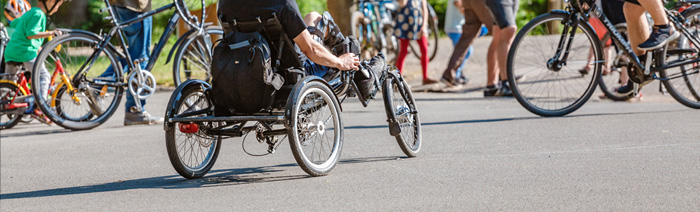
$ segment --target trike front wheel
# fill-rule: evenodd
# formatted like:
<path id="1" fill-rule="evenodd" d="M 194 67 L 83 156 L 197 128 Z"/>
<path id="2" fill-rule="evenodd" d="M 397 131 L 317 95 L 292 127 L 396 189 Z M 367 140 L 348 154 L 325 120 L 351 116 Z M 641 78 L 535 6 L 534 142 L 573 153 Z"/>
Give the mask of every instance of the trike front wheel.
<path id="1" fill-rule="evenodd" d="M 383 91 L 384 102 L 391 135 L 395 137 L 402 151 L 409 157 L 416 157 L 422 147 L 421 123 L 413 95 L 407 83 L 403 80 L 397 77 L 388 77 L 384 82 Z"/>

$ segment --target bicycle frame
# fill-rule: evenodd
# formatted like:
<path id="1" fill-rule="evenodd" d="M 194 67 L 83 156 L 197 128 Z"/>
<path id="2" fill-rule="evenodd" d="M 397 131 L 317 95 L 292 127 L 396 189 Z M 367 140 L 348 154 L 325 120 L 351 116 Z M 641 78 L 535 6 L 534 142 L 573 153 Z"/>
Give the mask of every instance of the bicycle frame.
<path id="1" fill-rule="evenodd" d="M 114 6 L 110 5 L 109 0 L 103 0 L 107 6 L 110 14 L 109 18 L 114 26 L 102 39 L 102 43 L 99 43 L 97 49 L 88 59 L 89 62 L 85 63 L 76 73 L 72 83 L 75 85 L 79 83 L 85 76 L 85 72 L 91 68 L 99 54 L 106 48 L 110 41 L 115 35 L 119 37 L 119 42 L 122 48 L 123 55 L 119 55 L 120 59 L 124 59 L 127 61 L 127 65 L 129 72 L 137 69 L 137 63 L 132 62 L 132 57 L 126 48 L 126 43 L 125 36 L 123 33 L 123 29 L 131 25 L 142 21 L 145 19 L 154 15 L 176 7 L 175 3 L 171 3 L 157 9 L 147 12 L 129 20 L 121 21 L 121 19 L 116 12 Z M 152 70 L 161 53 L 168 40 L 173 33 L 178 22 L 181 18 L 179 13 L 174 13 L 172 17 L 169 20 L 164 32 L 161 36 L 158 43 L 149 55 L 149 59 L 146 70 Z M 117 80 L 122 81 L 122 79 Z"/>
<path id="2" fill-rule="evenodd" d="M 613 43 L 626 54 L 635 68 L 642 71 L 644 75 L 648 75 L 654 72 L 700 62 L 700 58 L 687 61 L 677 61 L 661 66 L 651 67 L 651 54 L 648 54 L 646 60 L 646 66 L 642 64 L 639 57 L 633 51 L 630 45 L 616 29 L 600 8 L 594 4 L 587 13 L 577 6 L 577 0 L 572 0 L 567 11 L 552 11 L 555 13 L 565 13 L 569 15 L 569 20 L 565 20 L 566 24 L 558 47 L 557 52 L 548 64 L 549 68 L 557 68 L 553 66 L 565 64 L 569 52 L 570 46 L 575 34 L 575 30 L 569 31 L 581 21 L 586 19 L 590 14 L 598 18 L 603 24 L 607 31 L 612 34 L 611 38 L 614 42 Z M 674 10 L 664 9 L 670 21 L 685 37 L 687 37 L 694 46 L 700 46 L 700 39 L 692 35 L 688 29 L 682 24 L 687 20 Z M 568 44 L 564 53 L 563 59 L 559 60 L 563 48 L 565 43 L 565 37 L 568 33 L 570 35 Z M 677 78 L 683 76 L 678 76 L 670 78 L 660 78 L 653 74 L 653 79 L 658 79 L 664 81 Z M 693 4 L 685 2 L 678 2 L 684 4 Z M 700 73 L 697 69 L 694 73 Z M 602 61 L 595 61 L 596 64 Z M 595 39 L 599 39 L 597 36 Z"/>

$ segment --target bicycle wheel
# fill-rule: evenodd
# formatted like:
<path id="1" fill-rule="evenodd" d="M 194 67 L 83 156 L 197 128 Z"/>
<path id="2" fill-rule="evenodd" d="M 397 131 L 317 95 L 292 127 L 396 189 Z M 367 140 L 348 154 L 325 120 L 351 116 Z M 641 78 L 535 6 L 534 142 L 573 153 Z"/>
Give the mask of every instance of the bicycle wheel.
<path id="1" fill-rule="evenodd" d="M 188 26 L 193 28 L 200 29 L 204 26 L 205 18 L 207 14 L 206 7 L 207 3 L 211 4 L 216 2 L 211 0 L 174 0 L 175 5 L 177 11 L 182 18 L 182 19 Z"/>
<path id="2" fill-rule="evenodd" d="M 98 53 L 95 51 L 96 45 L 100 43 L 99 39 L 91 35 L 77 32 L 68 32 L 47 43 L 37 57 L 32 74 L 32 92 L 36 98 L 36 103 L 45 115 L 55 123 L 67 129 L 76 130 L 82 130 L 91 129 L 104 123 L 111 117 L 119 106 L 124 87 L 121 65 L 112 48 L 106 48 Z M 41 83 L 40 66 L 44 66 L 48 70 L 51 81 L 47 86 Z M 80 83 L 74 85 L 72 77 L 84 66 L 85 72 L 85 77 L 80 79 Z M 110 67 L 114 67 L 112 76 L 99 76 Z M 89 59 L 94 56 L 93 62 L 89 64 Z M 73 89 L 68 89 L 69 84 Z"/>
<path id="3" fill-rule="evenodd" d="M 15 97 L 27 95 L 14 84 L 10 83 L 6 83 L 2 82 L 4 83 L 0 83 L 0 129 L 9 129 L 13 127 L 18 124 L 18 122 L 22 119 L 23 115 L 22 114 L 12 113 L 16 111 L 8 110 L 7 107 L 12 101 Z"/>
<path id="4" fill-rule="evenodd" d="M 508 80 L 515 97 L 521 105 L 533 113 L 542 116 L 562 116 L 570 113 L 578 109 L 590 98 L 596 87 L 602 66 L 602 48 L 595 32 L 588 24 L 582 21 L 570 31 L 577 32 L 569 45 L 570 36 L 568 32 L 562 40 L 562 30 L 567 22 L 568 15 L 562 14 L 549 13 L 538 16 L 527 24 L 517 35 L 509 52 L 507 68 Z M 593 49 L 594 57 L 592 61 L 593 73 L 582 76 L 578 70 L 584 65 L 589 64 L 588 57 L 590 49 Z M 562 54 L 558 56 L 557 49 L 560 41 L 565 42 L 570 46 L 568 57 L 565 62 L 561 62 L 565 50 L 561 50 Z M 515 76 L 526 76 L 524 80 L 516 81 Z"/>
<path id="5" fill-rule="evenodd" d="M 315 80 L 307 81 L 309 82 L 299 82 L 295 87 L 287 102 L 287 111 L 289 123 L 288 130 L 288 136 L 291 148 L 296 161 L 305 172 L 312 176 L 320 176 L 327 175 L 336 165 L 339 160 L 343 142 L 343 127 L 340 112 L 339 103 L 333 92 L 325 83 Z"/>
<path id="6" fill-rule="evenodd" d="M 421 148 L 422 142 L 421 124 L 419 116 L 411 90 L 406 82 L 397 77 L 388 77 L 384 82 L 382 91 L 383 93 L 385 109 L 386 111 L 388 120 L 393 120 L 389 124 L 390 132 L 396 139 L 402 151 L 409 157 L 416 157 Z"/>
<path id="7" fill-rule="evenodd" d="M 427 5 L 430 12 L 430 17 L 428 18 L 429 28 L 429 35 L 428 39 L 429 39 L 428 45 L 429 61 L 432 61 L 436 57 L 438 49 L 439 35 L 438 23 L 439 23 L 438 17 L 434 9 L 431 5 Z M 413 42 L 410 42 L 410 48 L 411 50 L 417 58 L 421 58 L 420 48 L 416 46 Z"/>
<path id="8" fill-rule="evenodd" d="M 377 49 L 376 49 L 374 33 L 371 33 L 371 29 L 365 19 L 366 19 L 363 13 L 358 11 L 354 11 L 351 18 L 351 22 L 352 28 L 351 26 L 353 36 L 357 38 L 360 43 L 361 52 L 360 57 L 361 60 L 368 60 L 374 55 L 376 55 Z"/>
<path id="9" fill-rule="evenodd" d="M 170 123 L 166 131 L 166 147 L 170 161 L 175 170 L 182 176 L 189 179 L 194 179 L 202 177 L 211 170 L 218 156 L 222 140 L 221 136 L 214 136 L 206 134 L 204 128 L 211 127 L 217 123 Z M 170 105 L 166 108 L 175 108 L 174 112 L 170 113 L 171 116 L 201 110 L 210 107 L 211 102 L 200 86 L 191 86 L 182 91 L 180 100 L 176 102 L 174 107 Z M 187 131 L 196 125 L 194 132 Z"/>
<path id="10" fill-rule="evenodd" d="M 614 90 L 629 80 L 621 80 L 628 69 L 629 59 L 623 51 L 615 47 L 613 43 L 611 46 L 603 48 L 604 52 L 605 61 L 610 63 L 610 70 L 601 72 L 602 74 L 599 81 L 599 85 L 601 90 L 607 98 L 616 101 L 625 101 L 633 97 L 630 95 L 620 95 Z M 627 38 L 627 27 L 625 23 L 615 25 L 615 27 L 620 34 L 625 38 Z M 611 34 L 609 31 L 600 43 L 605 44 L 611 39 Z"/>
<path id="11" fill-rule="evenodd" d="M 193 37 L 184 41 L 178 48 L 173 65 L 173 75 L 175 86 L 179 85 L 183 82 L 190 79 L 200 79 L 209 83 L 211 76 L 209 71 L 211 62 L 213 41 L 217 40 L 223 36 L 223 30 L 219 27 L 210 27 L 206 29 L 208 35 Z"/>
<path id="12" fill-rule="evenodd" d="M 672 97 L 685 106 L 696 109 L 700 109 L 700 63 L 693 63 L 676 68 L 668 69 L 660 71 L 661 78 L 669 79 L 662 82 Z M 669 45 L 663 52 L 666 61 L 679 61 L 692 60 L 698 58 L 698 53 L 693 52 L 693 50 L 698 50 L 698 46 L 693 45 L 685 35 L 682 35 L 674 45 Z M 700 37 L 700 24 L 696 22 L 700 16 L 700 8 L 695 8 L 684 11 L 684 15 L 689 21 L 690 25 L 687 26 L 688 31 L 696 38 Z M 675 50 L 676 53 L 671 53 L 670 50 Z"/>

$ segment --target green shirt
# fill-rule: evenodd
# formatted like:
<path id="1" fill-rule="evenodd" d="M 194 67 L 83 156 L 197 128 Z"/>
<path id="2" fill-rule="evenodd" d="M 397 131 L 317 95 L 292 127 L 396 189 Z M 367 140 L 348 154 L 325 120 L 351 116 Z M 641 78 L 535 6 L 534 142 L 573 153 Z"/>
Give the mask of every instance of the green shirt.
<path id="1" fill-rule="evenodd" d="M 44 39 L 28 39 L 27 37 L 36 35 L 41 32 L 44 32 L 47 20 L 47 17 L 41 9 L 35 7 L 13 21 L 12 22 L 10 27 L 15 29 L 14 33 L 13 33 L 9 42 L 6 47 L 4 57 L 6 61 L 21 62 L 27 62 L 32 60 L 36 57 Z"/>

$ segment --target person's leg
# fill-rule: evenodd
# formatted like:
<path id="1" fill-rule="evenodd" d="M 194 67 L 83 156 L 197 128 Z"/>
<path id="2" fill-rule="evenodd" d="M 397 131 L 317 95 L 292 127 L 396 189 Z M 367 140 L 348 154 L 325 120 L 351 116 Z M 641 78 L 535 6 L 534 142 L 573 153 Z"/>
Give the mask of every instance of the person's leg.
<path id="1" fill-rule="evenodd" d="M 492 40 L 487 53 L 487 88 L 495 88 L 498 82 L 499 70 L 498 65 L 498 59 L 497 50 L 500 42 L 499 41 L 501 36 L 500 29 L 497 25 L 493 25 L 492 30 Z"/>
<path id="2" fill-rule="evenodd" d="M 500 37 L 498 46 L 497 50 L 497 54 L 499 58 L 498 63 L 499 71 L 501 80 L 507 80 L 507 62 L 506 58 L 508 57 L 508 52 L 512 43 L 514 39 L 515 34 L 517 30 L 517 26 L 511 24 L 510 26 L 500 29 Z"/>
<path id="3" fill-rule="evenodd" d="M 314 11 L 307 14 L 304 18 L 304 22 L 305 22 L 307 26 L 311 27 L 316 26 L 321 19 L 322 19 L 322 15 L 317 12 Z"/>
<path id="4" fill-rule="evenodd" d="M 421 63 L 423 78 L 423 84 L 428 84 L 437 83 L 438 81 L 431 79 L 428 75 L 429 54 L 428 53 L 428 41 L 427 37 L 424 36 L 417 40 L 418 44 L 419 42 L 419 46 L 421 53 Z"/>
<path id="5" fill-rule="evenodd" d="M 403 71 L 405 60 L 408 54 L 409 40 L 407 39 L 399 39 L 400 44 L 399 47 L 399 53 L 397 59 L 396 66 L 400 73 L 404 72 Z"/>
<path id="6" fill-rule="evenodd" d="M 39 76 L 31 76 L 34 77 L 39 77 L 40 82 L 39 89 L 40 87 L 40 91 L 45 97 L 48 92 L 50 81 L 51 76 L 48 71 L 45 65 L 41 64 L 39 68 Z M 28 72 L 33 73 L 33 69 L 36 59 L 36 58 L 30 61 L 26 62 L 23 63 L 23 64 L 25 68 Z"/>
<path id="7" fill-rule="evenodd" d="M 645 16 L 645 9 L 639 5 L 634 4 L 630 3 L 625 3 L 623 7 L 624 14 L 626 19 L 627 23 L 628 38 L 633 51 L 638 55 L 644 54 L 645 51 L 639 49 L 638 45 L 649 38 L 650 31 L 649 30 L 649 24 Z"/>
<path id="8" fill-rule="evenodd" d="M 465 65 L 467 61 L 471 55 L 473 51 L 473 47 L 471 46 L 469 46 L 465 57 L 463 62 L 462 63 L 456 71 L 455 77 L 458 78 L 462 77 L 462 72 L 464 69 Z M 453 44 L 453 46 L 456 46 L 462 33 L 447 33 L 448 37 L 452 40 Z"/>
<path id="9" fill-rule="evenodd" d="M 627 22 L 627 33 L 629 41 L 633 51 L 637 55 L 642 55 L 647 51 L 639 49 L 639 44 L 648 39 L 650 34 L 649 29 L 649 24 L 645 15 L 645 10 L 642 6 L 632 3 L 626 2 L 623 7 L 625 18 Z M 629 78 L 628 71 L 626 70 L 621 72 L 620 81 L 621 79 L 621 88 L 616 89 L 616 93 L 624 95 L 629 94 L 633 92 L 633 84 L 629 82 Z"/>
<path id="10" fill-rule="evenodd" d="M 129 43 L 128 50 L 132 60 L 145 59 L 140 65 L 141 68 L 146 71 L 149 58 L 149 49 L 151 44 L 152 34 L 151 30 L 152 26 L 152 17 L 144 19 L 141 23 L 136 23 L 128 27 L 124 28 L 124 32 L 128 43 Z M 131 112 L 132 107 L 133 108 L 139 111 L 143 111 L 143 106 L 145 106 L 146 102 L 145 100 L 140 100 L 142 108 L 135 108 L 136 105 L 134 97 L 127 91 L 125 107 L 126 112 Z M 127 9 L 117 7 L 117 11 L 122 19 L 129 19 L 137 16 L 141 14 Z"/>
<path id="11" fill-rule="evenodd" d="M 637 0 L 641 5 L 651 16 L 654 21 L 655 25 L 667 25 L 669 24 L 667 16 L 664 10 L 664 6 L 661 0 Z"/>

